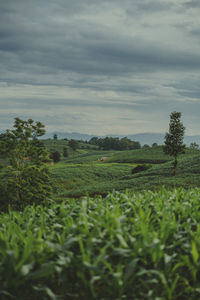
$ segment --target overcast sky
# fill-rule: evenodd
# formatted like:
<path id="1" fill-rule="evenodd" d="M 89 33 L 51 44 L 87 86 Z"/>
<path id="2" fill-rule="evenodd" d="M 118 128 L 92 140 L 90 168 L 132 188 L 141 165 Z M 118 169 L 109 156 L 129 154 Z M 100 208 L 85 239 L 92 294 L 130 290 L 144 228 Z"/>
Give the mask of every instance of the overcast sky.
<path id="1" fill-rule="evenodd" d="M 0 0 L 0 129 L 11 128 L 15 116 L 24 119 L 31 118 L 43 122 L 48 132 L 58 131 L 87 133 L 97 135 L 122 134 L 122 135 L 145 132 L 167 132 L 170 113 L 175 110 L 182 112 L 182 120 L 189 135 L 200 134 L 200 0 L 61 0 Z"/>

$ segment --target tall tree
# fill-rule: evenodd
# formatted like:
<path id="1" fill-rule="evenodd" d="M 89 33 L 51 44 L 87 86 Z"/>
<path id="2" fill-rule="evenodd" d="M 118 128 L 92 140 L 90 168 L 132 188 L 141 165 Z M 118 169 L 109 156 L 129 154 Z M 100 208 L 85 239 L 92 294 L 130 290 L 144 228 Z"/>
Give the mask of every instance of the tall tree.
<path id="1" fill-rule="evenodd" d="M 78 149 L 79 145 L 78 141 L 77 141 L 73 139 L 71 139 L 68 143 L 68 145 L 72 150 L 74 152 Z"/>
<path id="2" fill-rule="evenodd" d="M 55 163 L 59 162 L 61 158 L 60 152 L 58 151 L 54 151 L 50 153 L 50 157 L 53 161 Z"/>
<path id="3" fill-rule="evenodd" d="M 54 140 L 57 140 L 58 138 L 57 134 L 54 134 L 53 137 Z"/>
<path id="4" fill-rule="evenodd" d="M 1 134 L 0 143 L 0 153 L 1 157 L 4 157 L 7 163 L 2 173 L 3 175 L 0 181 L 1 184 L 0 189 L 0 205 L 5 207 L 10 204 L 18 208 L 22 208 L 27 204 L 40 203 L 46 199 L 51 193 L 51 187 L 49 177 L 49 171 L 45 163 L 48 161 L 48 153 L 43 144 L 38 138 L 45 133 L 44 125 L 40 122 L 35 122 L 31 119 L 25 121 L 15 117 L 14 130 L 7 130 L 5 133 Z"/>
<path id="5" fill-rule="evenodd" d="M 68 149 L 69 148 L 65 147 L 63 149 L 63 157 L 67 158 L 69 155 Z"/>
<path id="6" fill-rule="evenodd" d="M 173 169 L 174 176 L 176 175 L 178 163 L 178 156 L 181 154 L 185 153 L 185 144 L 183 144 L 185 128 L 182 123 L 180 119 L 181 119 L 181 113 L 179 112 L 173 111 L 170 116 L 169 131 L 165 136 L 165 144 L 163 148 L 164 153 L 174 157 L 174 164 L 173 162 L 174 171 Z"/>

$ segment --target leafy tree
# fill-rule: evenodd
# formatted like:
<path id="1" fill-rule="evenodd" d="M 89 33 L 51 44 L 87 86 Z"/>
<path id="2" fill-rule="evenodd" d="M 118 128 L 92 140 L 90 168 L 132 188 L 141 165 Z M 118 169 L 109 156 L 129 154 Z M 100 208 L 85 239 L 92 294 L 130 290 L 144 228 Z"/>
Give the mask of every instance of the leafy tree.
<path id="1" fill-rule="evenodd" d="M 142 148 L 145 149 L 149 149 L 151 147 L 147 144 L 144 144 Z"/>
<path id="2" fill-rule="evenodd" d="M 74 152 L 78 149 L 79 145 L 78 141 L 77 141 L 73 139 L 71 139 L 68 144 L 68 145 L 72 150 Z"/>
<path id="3" fill-rule="evenodd" d="M 134 150 L 135 149 L 141 149 L 141 145 L 140 142 L 136 141 L 131 141 L 131 144 L 129 148 L 130 149 Z"/>
<path id="4" fill-rule="evenodd" d="M 121 138 L 121 139 L 118 137 L 106 137 L 104 138 L 92 137 L 89 142 L 90 144 L 99 146 L 101 149 L 108 150 L 127 150 L 136 149 L 140 149 L 141 147 L 140 143 L 136 141 L 132 141 L 126 137 Z"/>
<path id="5" fill-rule="evenodd" d="M 179 112 L 173 111 L 170 116 L 169 131 L 165 136 L 165 144 L 163 148 L 164 153 L 174 157 L 174 164 L 173 162 L 174 170 L 174 176 L 176 175 L 178 163 L 178 156 L 181 154 L 185 153 L 185 147 L 186 147 L 183 143 L 185 128 L 182 123 L 180 119 L 181 117 L 181 113 Z"/>
<path id="6" fill-rule="evenodd" d="M 0 145 L 0 155 L 7 161 L 7 165 L 3 168 L 0 188 L 0 206 L 5 208 L 10 204 L 18 208 L 22 208 L 27 204 L 40 203 L 50 196 L 51 192 L 51 188 L 49 176 L 49 171 L 45 163 L 48 161 L 48 153 L 43 144 L 38 138 L 45 133 L 44 125 L 40 122 L 35 122 L 31 119 L 25 121 L 15 117 L 14 130 L 6 130 L 6 133 L 1 134 Z"/>
<path id="7" fill-rule="evenodd" d="M 190 144 L 190 148 L 193 149 L 199 149 L 199 145 L 195 142 L 194 142 Z"/>
<path id="8" fill-rule="evenodd" d="M 63 148 L 63 157 L 65 157 L 65 158 L 69 156 L 68 150 L 65 146 L 65 148 Z"/>
<path id="9" fill-rule="evenodd" d="M 159 146 L 158 145 L 155 141 L 152 145 L 152 148 Z"/>
<path id="10" fill-rule="evenodd" d="M 99 138 L 97 137 L 92 137 L 89 141 L 90 144 L 93 145 L 98 145 L 98 142 Z"/>
<path id="11" fill-rule="evenodd" d="M 59 162 L 61 158 L 60 152 L 58 151 L 53 151 L 55 152 L 51 152 L 50 157 L 53 161 L 55 163 Z"/>
<path id="12" fill-rule="evenodd" d="M 54 134 L 53 137 L 54 140 L 57 140 L 58 138 L 57 134 Z"/>

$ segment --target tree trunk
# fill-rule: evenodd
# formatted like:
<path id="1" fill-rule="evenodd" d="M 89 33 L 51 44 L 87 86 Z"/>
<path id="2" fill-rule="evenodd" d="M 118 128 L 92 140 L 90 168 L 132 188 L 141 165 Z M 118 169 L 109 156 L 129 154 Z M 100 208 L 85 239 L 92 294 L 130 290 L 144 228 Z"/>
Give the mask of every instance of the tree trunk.
<path id="1" fill-rule="evenodd" d="M 176 176 L 177 170 L 178 160 L 177 162 L 177 157 L 175 157 L 174 164 L 174 174 L 172 175 Z"/>

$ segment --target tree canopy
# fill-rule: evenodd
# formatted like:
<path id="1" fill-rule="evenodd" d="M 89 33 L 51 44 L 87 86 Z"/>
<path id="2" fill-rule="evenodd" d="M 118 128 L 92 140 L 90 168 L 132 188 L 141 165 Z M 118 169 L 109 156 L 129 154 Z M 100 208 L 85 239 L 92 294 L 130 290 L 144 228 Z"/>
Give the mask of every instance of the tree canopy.
<path id="1" fill-rule="evenodd" d="M 174 157 L 174 164 L 173 162 L 174 168 L 174 175 L 176 175 L 178 161 L 177 159 L 179 155 L 184 153 L 185 151 L 185 144 L 183 143 L 185 128 L 182 123 L 180 119 L 181 117 L 181 113 L 179 112 L 173 111 L 170 116 L 169 131 L 165 136 L 165 144 L 163 148 L 164 153 Z"/>
<path id="2" fill-rule="evenodd" d="M 99 146 L 101 149 L 106 150 L 127 150 L 136 149 L 140 149 L 141 147 L 140 143 L 135 141 L 132 141 L 126 137 L 121 138 L 121 139 L 117 137 L 108 137 L 102 138 L 94 137 L 90 139 L 89 143 L 93 145 Z"/>
<path id="3" fill-rule="evenodd" d="M 79 144 L 77 140 L 71 139 L 68 143 L 68 145 L 72 150 L 73 151 L 75 152 L 78 148 L 79 146 Z"/>
<path id="4" fill-rule="evenodd" d="M 49 180 L 49 172 L 46 163 L 48 160 L 48 153 L 43 144 L 38 138 L 45 133 L 44 125 L 40 122 L 35 122 L 31 119 L 25 121 L 15 117 L 14 129 L 8 130 L 0 136 L 0 156 L 6 160 L 7 162 L 3 169 L 3 176 L 1 179 L 0 191 L 1 193 L 0 198 L 1 204 L 3 203 L 5 207 L 9 204 L 16 206 L 18 208 L 22 208 L 27 204 L 40 203 L 46 199 L 51 193 L 51 188 Z"/>

